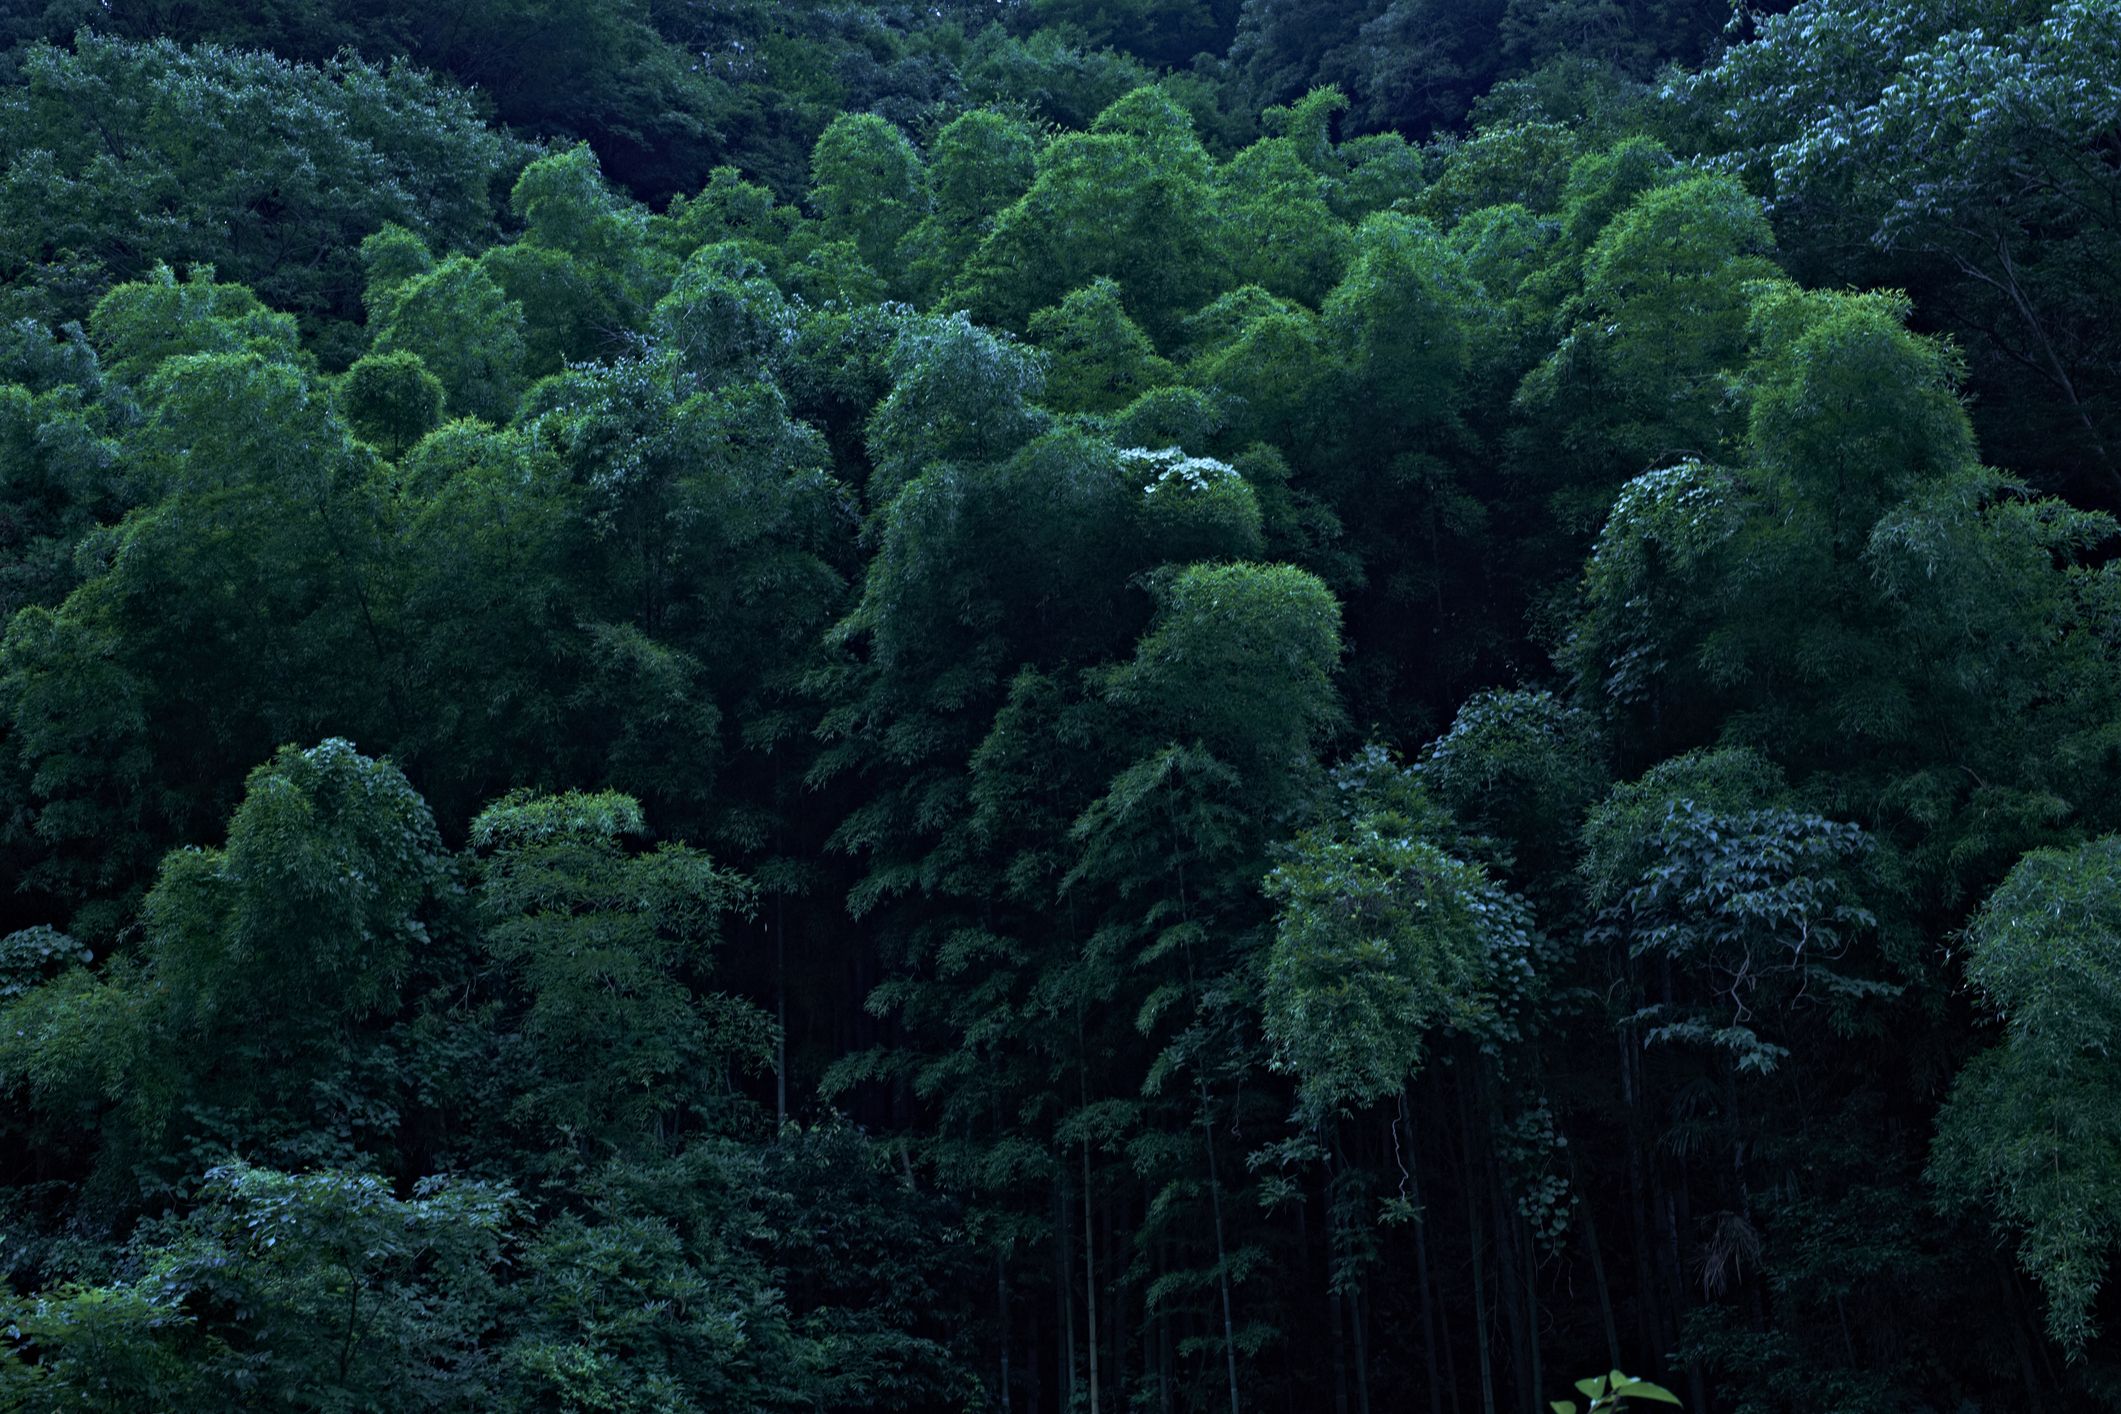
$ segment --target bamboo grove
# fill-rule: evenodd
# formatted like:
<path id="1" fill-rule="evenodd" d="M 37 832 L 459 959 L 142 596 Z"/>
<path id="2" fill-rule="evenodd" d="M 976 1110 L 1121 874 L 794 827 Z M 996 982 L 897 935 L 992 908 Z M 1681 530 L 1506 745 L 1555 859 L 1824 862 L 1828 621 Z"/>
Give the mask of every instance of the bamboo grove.
<path id="1" fill-rule="evenodd" d="M 941 1410 L 1533 1414 L 1592 1371 L 1636 1371 L 1699 1412 L 2091 1411 L 2121 1400 L 2110 1270 L 2121 1229 L 2121 14 L 2111 0 L 1819 0 L 1738 12 L 1684 0 L 1014 0 L 85 6 L 58 0 L 0 23 L 0 1408 L 33 1411 Z"/>

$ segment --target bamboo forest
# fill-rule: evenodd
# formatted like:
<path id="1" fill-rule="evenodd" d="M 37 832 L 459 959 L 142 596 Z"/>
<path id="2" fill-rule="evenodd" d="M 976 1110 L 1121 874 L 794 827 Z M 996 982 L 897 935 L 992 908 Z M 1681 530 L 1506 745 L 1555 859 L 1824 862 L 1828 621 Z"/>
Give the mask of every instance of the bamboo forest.
<path id="1" fill-rule="evenodd" d="M 0 1411 L 939 1414 L 2095 1414 L 2121 1400 L 2121 653 L 2121 0 L 5 0 L 0 5 Z"/>

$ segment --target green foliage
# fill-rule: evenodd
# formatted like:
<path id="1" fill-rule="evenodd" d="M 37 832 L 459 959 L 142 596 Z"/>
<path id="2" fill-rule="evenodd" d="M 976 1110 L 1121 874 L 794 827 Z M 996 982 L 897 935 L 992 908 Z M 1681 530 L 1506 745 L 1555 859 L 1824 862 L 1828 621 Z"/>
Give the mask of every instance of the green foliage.
<path id="1" fill-rule="evenodd" d="M 343 57 L 313 68 L 260 53 L 162 40 L 138 43 L 83 33 L 67 49 L 37 44 L 20 54 L 21 82 L 7 89 L 0 139 L 0 277 L 10 285 L 12 311 L 54 320 L 80 317 L 110 283 L 147 277 L 157 261 L 179 267 L 208 265 L 311 324 L 353 318 L 360 286 L 353 258 L 364 237 L 393 221 L 446 248 L 474 241 L 489 228 L 488 187 L 521 149 L 480 122 L 469 96 L 407 67 L 381 68 Z"/>
<path id="2" fill-rule="evenodd" d="M 363 356 L 348 369 L 338 390 L 342 414 L 352 430 L 396 460 L 441 422 L 444 394 L 443 386 L 414 352 L 401 352 Z"/>
<path id="3" fill-rule="evenodd" d="M 2083 458 L 2110 505 L 2116 402 L 2114 330 L 2097 312 L 2112 302 L 2115 228 L 2093 212 L 2114 195 L 2116 175 L 2090 156 L 2112 130 L 2119 100 L 2102 75 L 2117 34 L 2109 8 L 2083 4 L 1845 4 L 1814 0 L 1762 21 L 1753 37 L 1687 83 L 1685 95 L 1723 163 L 1771 194 L 1797 249 L 1865 269 L 1864 281 L 1915 289 L 1926 307 L 1950 308 L 1949 325 L 1978 361 L 1996 403 L 1982 430 L 2017 465 Z"/>
<path id="4" fill-rule="evenodd" d="M 670 843 L 630 856 L 620 842 L 644 827 L 639 805 L 630 798 L 608 792 L 592 796 L 506 797 L 473 820 L 470 835 L 483 856 L 478 887 L 488 949 L 528 1001 L 522 1025 L 537 1058 L 534 1075 L 520 1080 L 516 1117 L 572 1144 L 609 1145 L 683 1120 L 682 1111 L 715 1122 L 708 1078 L 727 1065 L 756 1068 L 772 1055 L 767 1021 L 737 1000 L 704 993 L 723 916 L 748 910 L 752 900 L 746 884 L 696 851 Z"/>
<path id="5" fill-rule="evenodd" d="M 35 925 L 0 938 L 0 980 L 0 1002 L 14 1000 L 46 981 L 55 964 L 61 968 L 91 962 L 94 953 L 75 939 L 47 925 Z"/>
<path id="6" fill-rule="evenodd" d="M 842 114 L 820 135 L 812 155 L 809 199 L 827 237 L 851 240 L 862 259 L 894 285 L 903 278 L 899 247 L 925 215 L 928 206 L 927 175 L 919 155 L 901 132 L 884 119 L 873 115 Z"/>
<path id="7" fill-rule="evenodd" d="M 769 377 L 784 361 L 796 334 L 794 316 L 778 288 L 767 277 L 765 269 L 737 243 L 725 242 L 701 247 L 689 256 L 666 294 L 656 303 L 650 325 L 660 348 L 685 375 L 706 386 Z"/>
<path id="8" fill-rule="evenodd" d="M 1234 278 L 1315 307 L 1344 272 L 1351 250 L 1350 232 L 1327 203 L 1334 187 L 1329 177 L 1336 156 L 1325 141 L 1326 116 L 1310 105 L 1290 122 L 1293 131 L 1308 125 L 1309 134 L 1264 140 L 1234 157 L 1219 171 Z M 1320 96 L 1329 102 L 1335 95 L 1328 91 Z"/>
<path id="9" fill-rule="evenodd" d="M 1930 1175 L 1950 1203 L 1990 1203 L 2000 1225 L 2019 1237 L 2019 1262 L 2047 1294 L 2047 1330 L 2065 1350 L 2080 1357 L 2097 1330 L 2093 1310 L 2117 1236 L 2111 1220 L 2114 1187 L 2121 1174 L 2121 1114 L 2116 1113 L 2110 1047 L 2117 1014 L 2113 948 L 2121 842 L 2109 836 L 2066 850 L 2037 850 L 2024 857 L 1990 896 L 1967 928 L 1968 976 L 2004 1031 L 2002 1042 L 1976 1057 L 1958 1078 L 1940 1118 Z"/>
<path id="10" fill-rule="evenodd" d="M 1140 520 L 1152 556 L 1171 564 L 1256 555 L 1263 547 L 1261 513 L 1254 489 L 1235 468 L 1214 459 L 1187 456 L 1174 447 L 1154 453 L 1138 447 L 1120 450 L 1119 459 L 1130 476 L 1142 476 Z"/>
<path id="11" fill-rule="evenodd" d="M 170 359 L 147 383 L 148 415 L 127 442 L 133 480 L 154 503 L 111 533 L 110 552 L 83 565 L 84 580 L 60 606 L 24 609 L 12 626 L 4 659 L 15 724 L 12 745 L 29 768 L 38 836 L 55 847 L 53 883 L 87 867 L 69 886 L 142 877 L 181 820 L 203 833 L 232 805 L 246 762 L 271 751 L 284 734 L 320 732 L 332 718 L 361 725 L 377 694 L 377 636 L 367 589 L 375 563 L 362 530 L 377 523 L 367 457 L 349 438 L 311 378 L 293 366 L 247 354 L 199 354 Z M 103 868 L 65 857 L 71 840 L 91 847 Z M 94 641 L 110 645 L 87 659 L 74 658 L 68 646 Z M 189 688 L 171 697 L 156 686 L 178 678 Z M 253 687 L 278 677 L 280 688 L 261 698 Z"/>
<path id="12" fill-rule="evenodd" d="M 1422 782 L 1459 821 L 1505 847 L 1519 877 L 1534 879 L 1567 869 L 1570 839 L 1607 785 L 1606 762 L 1590 716 L 1547 693 L 1518 690 L 1477 694 L 1461 707 L 1448 730 L 1428 747 L 1418 768 Z"/>
<path id="13" fill-rule="evenodd" d="M 484 1361 L 479 1345 L 494 1317 L 501 1234 L 516 1203 L 503 1186 L 437 1179 L 424 1180 L 403 1200 L 374 1174 L 292 1174 L 234 1163 L 205 1174 L 195 1211 L 140 1241 L 138 1280 L 110 1287 L 64 1289 L 8 1313 L 15 1356 L 34 1358 L 18 1388 L 24 1409 L 121 1408 L 143 1400 L 177 1411 L 221 1407 L 229 1389 L 242 1389 L 269 1406 L 325 1410 L 470 1408 L 478 1405 Z"/>
<path id="14" fill-rule="evenodd" d="M 868 496 L 873 507 L 885 505 L 926 459 L 974 464 L 999 460 L 1029 440 L 1045 423 L 1033 406 L 1045 374 L 1037 354 L 1004 337 L 980 328 L 961 315 L 907 322 L 900 331 L 889 360 L 892 377 L 889 393 L 877 404 L 867 423 L 867 445 L 875 470 Z"/>
<path id="15" fill-rule="evenodd" d="M 1249 286 L 1223 295 L 1191 318 L 1188 328 L 1193 356 L 1186 367 L 1187 379 L 1230 405 L 1233 435 L 1300 452 L 1327 428 L 1335 370 L 1327 333 L 1313 311 Z"/>
<path id="16" fill-rule="evenodd" d="M 1807 1000 L 1827 1008 L 1830 1024 L 1846 1029 L 1852 1011 L 1867 999 L 1894 995 L 1893 983 L 1844 970 L 1844 959 L 1859 938 L 1875 927 L 1875 916 L 1850 898 L 1848 871 L 1870 846 L 1859 828 L 1777 808 L 1722 814 L 1676 798 L 1641 846 L 1653 861 L 1601 918 L 1592 936 L 1624 940 L 1631 956 L 1670 960 L 1699 982 L 1708 995 L 1698 1002 L 1665 1001 L 1637 1013 L 1629 1023 L 1642 1025 L 1644 1043 L 1705 1045 L 1726 1053 L 1739 1072 L 1771 1073 L 1789 1054 L 1789 1048 L 1753 1023 L 1781 1017 Z"/>
<path id="17" fill-rule="evenodd" d="M 440 841 L 425 804 L 392 765 L 361 757 L 343 740 L 332 740 L 304 752 L 289 747 L 250 775 L 242 805 L 231 819 L 226 849 L 173 855 L 143 906 L 143 919 L 155 941 L 156 973 L 200 1016 L 246 1016 L 249 1027 L 267 1024 L 269 998 L 288 993 L 306 998 L 313 1018 L 356 1016 L 388 1006 L 427 933 L 414 914 L 426 893 L 437 886 Z"/>
<path id="18" fill-rule="evenodd" d="M 273 362 L 302 363 L 295 320 L 267 309 L 247 287 L 216 282 L 212 267 L 194 267 L 183 282 L 178 282 L 166 266 L 157 266 L 144 281 L 117 286 L 97 302 L 88 327 L 103 366 L 112 375 L 134 385 L 141 384 L 169 358 L 195 354 L 248 353 Z"/>
<path id="19" fill-rule="evenodd" d="M 104 1180 L 151 1184 L 193 1160 L 188 1145 L 261 1144 L 291 1156 L 343 1158 L 374 1116 L 334 1114 L 333 1076 L 347 1065 L 354 1030 L 394 1008 L 432 941 L 424 915 L 443 878 L 440 840 L 426 806 L 394 766 L 362 757 L 341 740 L 304 751 L 288 748 L 252 774 L 223 848 L 172 851 L 139 909 L 143 949 L 125 964 L 94 975 L 76 969 L 23 992 L 9 1004 L 0 1066 L 55 1117 L 106 1112 L 101 1138 Z"/>
<path id="20" fill-rule="evenodd" d="M 1132 402 L 1143 393 L 1174 380 L 1175 373 L 1126 313 L 1117 283 L 1102 277 L 1084 288 L 1070 293 L 1059 305 L 1033 313 L 1028 324 L 1028 336 L 1048 358 L 1044 397 L 1049 406 L 1064 412 L 1112 412 Z"/>
<path id="21" fill-rule="evenodd" d="M 1127 308 L 1154 340 L 1168 340 L 1182 318 L 1222 285 L 1225 258 L 1212 161 L 1198 140 L 1190 117 L 1159 89 L 1144 87 L 1106 108 L 1087 132 L 1059 134 L 1041 152 L 1037 178 L 1021 199 L 1003 212 L 943 297 L 947 304 L 963 303 L 979 318 L 1022 329 L 1032 313 L 1105 276 L 1124 290 Z"/>
<path id="22" fill-rule="evenodd" d="M 1035 178 L 1040 141 L 1032 126 L 1007 111 L 975 109 L 956 116 L 937 132 L 928 146 L 927 166 L 931 196 L 931 210 L 904 236 L 901 248 L 916 290 L 931 298 L 942 290 L 1003 213 L 1030 188 Z"/>
<path id="23" fill-rule="evenodd" d="M 1278 904 L 1275 943 L 1265 963 L 1266 1033 L 1276 1046 L 1275 1064 L 1298 1075 L 1302 1100 L 1314 1112 L 1329 1112 L 1396 1093 L 1421 1065 L 1431 1033 L 1478 1030 L 1493 1014 L 1485 980 L 1490 967 L 1516 964 L 1531 922 L 1523 905 L 1493 885 L 1479 867 L 1454 858 L 1424 835 L 1437 832 L 1438 812 L 1422 795 L 1411 774 L 1375 752 L 1344 767 L 1333 780 L 1338 801 L 1328 824 L 1300 833 L 1265 885 L 1267 896 Z"/>
<path id="24" fill-rule="evenodd" d="M 1598 1414 L 1619 1409 L 1632 1400 L 1678 1405 L 1682 1402 L 1669 1391 L 1651 1382 L 1623 1375 L 1618 1369 L 1605 1376 L 1576 1381 L 1577 1390 L 1591 1401 L 1588 1407 L 1590 1414 Z M 1571 1399 L 1549 1402 L 1554 1414 L 1576 1414 L 1579 1406 Z"/>
<path id="25" fill-rule="evenodd" d="M 1177 735 L 1195 738 L 1220 759 L 1247 768 L 1298 760 L 1339 716 L 1329 678 L 1341 650 L 1338 608 L 1329 591 L 1313 577 L 1289 566 L 1189 565 L 1159 587 L 1159 614 L 1127 663 L 1116 666 L 1103 676 L 1102 691 Z"/>
<path id="26" fill-rule="evenodd" d="M 0 335 L 0 442 L 0 504 L 6 516 L 8 547 L 0 562 L 0 598 L 9 614 L 28 604 L 54 605 L 80 580 L 73 549 L 93 526 L 119 516 L 132 501 L 116 434 L 137 415 L 123 398 L 112 399 L 93 345 L 73 325 L 63 338 L 30 320 L 22 320 Z"/>
<path id="27" fill-rule="evenodd" d="M 2121 575 L 2115 544 L 2111 16 L 2076 0 L 1805 0 L 1783 17 L 1685 0 L 1039 0 L 1025 5 L 524 0 L 91 7 L 41 0 L 0 23 L 0 1143 L 0 1407 L 39 1409 L 961 1409 L 1538 1408 L 1554 1369 L 1619 1367 L 1579 1399 L 1754 1410 L 2087 1409 L 2116 1403 L 2107 960 L 2121 803 Z"/>
<path id="28" fill-rule="evenodd" d="M 430 270 L 384 286 L 373 295 L 375 326 L 373 352 L 385 355 L 406 351 L 418 357 L 444 387 L 449 412 L 456 416 L 475 416 L 499 426 L 510 419 L 523 386 L 527 351 L 523 310 L 479 264 L 462 257 L 452 257 Z"/>
<path id="29" fill-rule="evenodd" d="M 1574 328 L 1521 385 L 1515 401 L 1530 422 L 1525 455 L 1543 464 L 1536 474 L 1557 488 L 1554 507 L 1565 520 L 1604 514 L 1614 484 L 1645 469 L 1722 458 L 1740 429 L 1727 382 L 1743 361 L 1756 284 L 1776 274 L 1766 257 L 1773 238 L 1759 203 L 1728 177 L 1702 176 L 1651 186 L 1602 225 L 1582 256 L 1581 290 L 1563 309 Z M 1628 182 L 1628 153 L 1607 156 L 1620 170 L 1609 174 L 1579 162 L 1570 180 L 1583 185 L 1564 225 L 1564 258 L 1573 253 L 1567 235 L 1589 230 L 1607 196 L 1598 189 L 1607 182 Z"/>
<path id="30" fill-rule="evenodd" d="M 1367 217 L 1355 235 L 1354 254 L 1346 277 L 1332 290 L 1321 311 L 1345 351 L 1350 370 L 1374 405 L 1393 408 L 1401 421 L 1420 432 L 1451 415 L 1458 391 L 1478 348 L 1475 342 L 1488 319 L 1485 295 L 1461 261 L 1426 222 L 1391 212 Z"/>

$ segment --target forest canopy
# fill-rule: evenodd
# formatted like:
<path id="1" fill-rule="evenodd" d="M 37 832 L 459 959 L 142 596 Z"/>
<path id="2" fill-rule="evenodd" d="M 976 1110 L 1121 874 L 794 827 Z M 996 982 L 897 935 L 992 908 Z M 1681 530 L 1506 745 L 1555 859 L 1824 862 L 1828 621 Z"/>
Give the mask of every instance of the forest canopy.
<path id="1" fill-rule="evenodd" d="M 30 4 L 0 14 L 0 1267 L 0 1410 L 1409 1412 L 1507 1414 L 1674 1399 L 1698 1414 L 2098 1411 L 2121 1395 L 2121 450 L 2121 5 L 2102 0 L 1115 0 Z"/>

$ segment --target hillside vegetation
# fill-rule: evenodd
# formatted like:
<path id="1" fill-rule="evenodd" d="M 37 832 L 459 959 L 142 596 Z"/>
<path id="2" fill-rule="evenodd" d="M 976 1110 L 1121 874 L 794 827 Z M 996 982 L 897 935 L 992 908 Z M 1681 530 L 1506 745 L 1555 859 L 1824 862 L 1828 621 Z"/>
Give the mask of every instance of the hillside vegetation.
<path id="1" fill-rule="evenodd" d="M 1541 1414 L 1588 1372 L 1633 1370 L 1703 1414 L 2077 1414 L 2121 1405 L 2121 704 L 2121 15 L 2115 0 L 1814 0 L 1733 14 L 1711 0 L 431 0 L 32 4 L 0 16 L 0 1119 L 0 1409 L 30 1411 L 1076 1411 Z"/>

